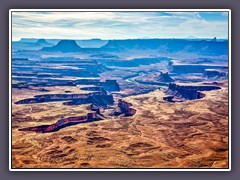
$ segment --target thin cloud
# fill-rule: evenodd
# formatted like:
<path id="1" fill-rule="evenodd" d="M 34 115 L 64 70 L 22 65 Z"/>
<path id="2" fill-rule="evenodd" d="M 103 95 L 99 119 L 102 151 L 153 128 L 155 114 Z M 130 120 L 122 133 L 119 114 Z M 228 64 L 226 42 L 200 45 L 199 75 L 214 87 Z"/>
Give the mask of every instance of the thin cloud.
<path id="1" fill-rule="evenodd" d="M 228 24 L 226 16 L 229 15 L 217 12 L 206 13 L 202 12 L 201 13 L 197 12 L 12 12 L 12 32 L 13 40 L 18 40 L 21 38 L 36 38 L 81 39 L 99 38 L 106 39 L 115 39 L 138 38 L 144 37 L 155 38 L 184 38 L 189 36 L 202 37 L 211 37 L 226 38 L 228 33 Z"/>

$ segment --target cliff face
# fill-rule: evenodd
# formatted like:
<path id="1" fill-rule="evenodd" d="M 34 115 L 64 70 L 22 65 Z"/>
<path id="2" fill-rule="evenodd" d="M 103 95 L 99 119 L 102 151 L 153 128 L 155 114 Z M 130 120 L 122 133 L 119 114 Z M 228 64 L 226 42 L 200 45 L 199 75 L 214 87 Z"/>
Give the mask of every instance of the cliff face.
<path id="1" fill-rule="evenodd" d="M 19 131 L 32 131 L 42 133 L 54 132 L 59 130 L 65 127 L 71 126 L 74 125 L 81 123 L 90 122 L 97 120 L 101 120 L 102 119 L 97 116 L 97 113 L 93 112 L 95 113 L 88 113 L 86 116 L 70 117 L 63 119 L 58 120 L 56 123 L 48 125 L 40 125 L 42 126 L 31 127 L 19 129 Z"/>
<path id="2" fill-rule="evenodd" d="M 76 41 L 72 40 L 60 40 L 57 45 L 55 45 L 51 47 L 45 47 L 40 50 L 45 51 L 47 51 L 56 52 L 54 51 L 59 52 L 57 51 L 62 52 L 77 52 L 81 50 L 81 47 L 77 45 Z"/>
<path id="3" fill-rule="evenodd" d="M 104 95 L 98 95 L 90 96 L 90 99 L 91 103 L 97 106 L 102 107 L 107 107 L 109 105 L 113 105 L 114 101 L 113 99 L 113 95 L 111 94 L 108 94 Z"/>
<path id="4" fill-rule="evenodd" d="M 116 116 L 120 115 L 129 116 L 133 116 L 136 112 L 136 110 L 132 108 L 129 107 L 133 105 L 130 103 L 128 103 L 120 99 L 118 102 L 118 106 L 115 111 L 114 114 Z"/>
<path id="5" fill-rule="evenodd" d="M 91 111 L 95 111 L 97 114 L 101 115 L 101 113 L 99 107 L 93 104 L 92 103 L 89 107 Z"/>
<path id="6" fill-rule="evenodd" d="M 31 98 L 25 99 L 15 102 L 15 104 L 28 104 L 46 102 L 59 101 L 63 101 L 70 100 L 72 101 L 62 103 L 65 105 L 76 105 L 81 104 L 92 103 L 98 106 L 103 107 L 107 107 L 108 105 L 112 105 L 114 102 L 112 94 L 108 94 L 104 91 L 102 92 L 97 92 L 86 94 L 50 94 L 40 95 L 36 95 L 35 98 Z"/>
<path id="7" fill-rule="evenodd" d="M 119 85 L 116 80 L 106 80 L 106 82 L 101 82 L 101 86 L 102 85 L 104 90 L 109 91 L 120 91 L 120 89 Z"/>
<path id="8" fill-rule="evenodd" d="M 200 94 L 197 90 L 193 90 L 182 88 L 178 88 L 174 89 L 169 89 L 166 91 L 164 91 L 168 94 L 170 94 L 174 96 L 179 98 L 183 98 L 189 100 L 198 99 L 200 98 Z"/>
<path id="9" fill-rule="evenodd" d="M 169 76 L 168 72 L 164 73 L 161 72 L 158 78 L 157 79 L 158 81 L 163 82 L 173 82 L 174 80 Z"/>
<path id="10" fill-rule="evenodd" d="M 207 79 L 216 80 L 223 80 L 228 79 L 228 72 L 221 71 L 212 69 L 206 69 L 203 75 L 203 76 L 209 78 Z"/>
<path id="11" fill-rule="evenodd" d="M 169 86 L 169 88 L 164 92 L 175 97 L 182 98 L 188 100 L 203 98 L 205 95 L 202 93 L 198 91 L 207 91 L 220 89 L 220 87 L 216 86 L 183 86 L 172 83 L 170 83 Z M 171 102 L 172 98 L 166 98 L 165 98 L 165 100 L 167 100 L 169 99 Z"/>
<path id="12" fill-rule="evenodd" d="M 173 96 L 166 96 L 168 97 L 163 97 L 163 100 L 170 102 L 175 102 L 173 103 L 178 102 L 183 102 L 184 100 L 180 98 L 177 98 L 177 99 Z"/>

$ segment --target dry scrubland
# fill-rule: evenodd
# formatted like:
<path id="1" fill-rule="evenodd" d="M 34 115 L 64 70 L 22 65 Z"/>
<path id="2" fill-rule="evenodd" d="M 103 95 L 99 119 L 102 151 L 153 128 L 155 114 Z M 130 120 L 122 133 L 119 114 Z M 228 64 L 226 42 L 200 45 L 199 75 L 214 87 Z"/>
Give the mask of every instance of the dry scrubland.
<path id="1" fill-rule="evenodd" d="M 75 106 L 63 106 L 61 102 L 56 102 L 33 104 L 16 105 L 12 102 L 12 167 L 15 168 L 200 168 L 228 168 L 228 86 L 227 80 L 220 90 L 209 91 L 205 92 L 206 98 L 178 103 L 172 103 L 162 100 L 164 93 L 158 90 L 147 94 L 132 96 L 125 98 L 126 101 L 132 103 L 132 107 L 138 111 L 133 117 L 111 118 L 95 122 L 80 124 L 64 128 L 56 132 L 42 134 L 40 133 L 18 131 L 19 128 L 54 123 L 62 117 L 84 115 L 88 112 L 87 105 Z M 13 89 L 13 102 L 34 95 L 34 90 L 17 90 Z M 60 92 L 61 88 L 55 90 Z"/>

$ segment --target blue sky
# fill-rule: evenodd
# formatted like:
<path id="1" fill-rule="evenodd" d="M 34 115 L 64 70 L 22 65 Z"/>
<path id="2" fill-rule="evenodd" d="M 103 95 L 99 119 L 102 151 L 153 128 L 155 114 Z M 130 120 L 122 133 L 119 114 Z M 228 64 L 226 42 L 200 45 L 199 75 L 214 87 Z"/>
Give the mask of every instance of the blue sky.
<path id="1" fill-rule="evenodd" d="M 18 40 L 21 38 L 40 38 L 63 39 L 89 39 L 93 38 L 110 39 L 158 38 L 188 38 L 192 37 L 203 38 L 211 38 L 215 37 L 220 38 L 228 38 L 228 12 L 12 12 L 12 36 L 14 41 Z"/>

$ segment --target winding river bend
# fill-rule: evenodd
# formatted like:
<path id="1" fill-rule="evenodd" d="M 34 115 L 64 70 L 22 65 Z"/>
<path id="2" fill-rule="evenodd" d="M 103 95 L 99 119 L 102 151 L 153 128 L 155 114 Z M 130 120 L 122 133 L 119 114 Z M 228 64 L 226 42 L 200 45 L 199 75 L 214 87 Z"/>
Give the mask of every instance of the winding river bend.
<path id="1" fill-rule="evenodd" d="M 137 74 L 136 75 L 130 76 L 126 78 L 123 78 L 123 80 L 125 80 L 127 82 L 141 84 L 135 80 L 137 78 L 142 76 L 146 74 L 146 73 L 141 72 Z"/>
<path id="2" fill-rule="evenodd" d="M 140 72 L 140 73 L 129 77 L 122 79 L 125 80 L 127 82 L 138 84 L 149 86 L 158 88 L 167 87 L 169 83 L 153 82 L 145 82 L 137 80 L 137 78 L 141 77 L 145 75 L 147 75 L 147 73 Z"/>

